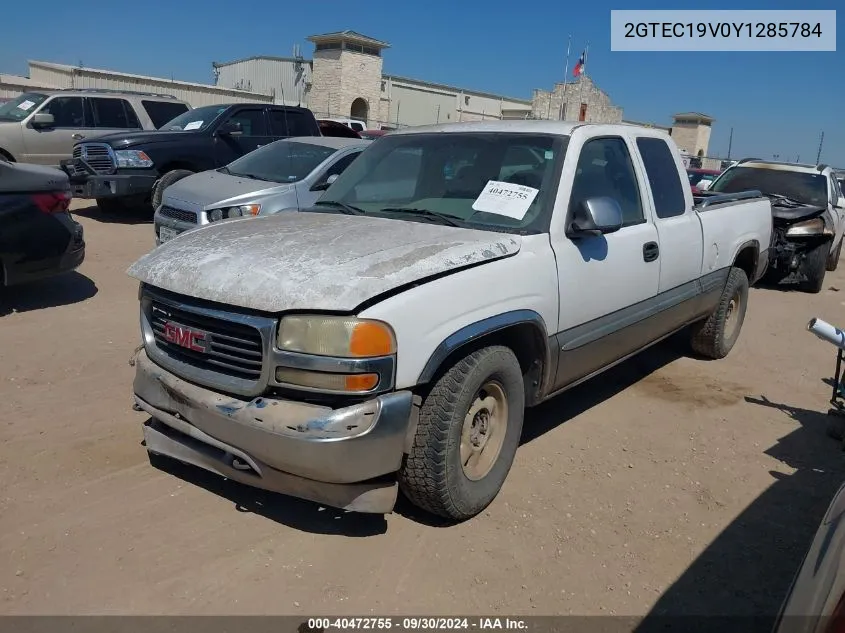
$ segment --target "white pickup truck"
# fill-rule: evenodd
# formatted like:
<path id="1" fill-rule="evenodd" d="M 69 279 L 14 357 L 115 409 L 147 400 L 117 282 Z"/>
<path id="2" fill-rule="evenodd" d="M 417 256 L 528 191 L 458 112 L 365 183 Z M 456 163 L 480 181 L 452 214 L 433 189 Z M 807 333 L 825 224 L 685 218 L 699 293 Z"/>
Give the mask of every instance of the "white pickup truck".
<path id="1" fill-rule="evenodd" d="M 668 134 L 637 126 L 534 121 L 500 121 L 420 127 L 394 132 L 371 144 L 311 209 L 261 218 L 227 220 L 183 234 L 138 260 L 127 272 L 140 281 L 142 347 L 135 358 L 134 406 L 152 416 L 144 427 L 146 450 L 210 470 L 236 481 L 354 511 L 380 513 L 392 512 L 399 488 L 417 506 L 455 521 L 478 514 L 496 497 L 507 476 L 519 444 L 525 410 L 589 378 L 689 325 L 692 349 L 704 357 L 723 358 L 737 341 L 746 311 L 749 285 L 764 273 L 772 228 L 771 202 L 757 192 L 741 192 L 694 202 L 679 152 Z"/>

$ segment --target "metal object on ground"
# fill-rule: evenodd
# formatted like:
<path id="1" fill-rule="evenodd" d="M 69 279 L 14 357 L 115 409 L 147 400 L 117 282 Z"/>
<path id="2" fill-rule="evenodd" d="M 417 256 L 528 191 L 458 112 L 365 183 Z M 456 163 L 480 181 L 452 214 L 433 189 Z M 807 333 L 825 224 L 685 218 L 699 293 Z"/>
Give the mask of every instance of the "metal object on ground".
<path id="1" fill-rule="evenodd" d="M 834 415 L 845 416 L 845 387 L 842 383 L 842 373 L 843 357 L 845 357 L 845 332 L 834 326 L 818 318 L 813 318 L 808 322 L 807 329 L 819 338 L 834 345 L 837 349 L 836 368 L 832 383 L 832 391 L 830 403 L 833 407 L 828 413 Z"/>

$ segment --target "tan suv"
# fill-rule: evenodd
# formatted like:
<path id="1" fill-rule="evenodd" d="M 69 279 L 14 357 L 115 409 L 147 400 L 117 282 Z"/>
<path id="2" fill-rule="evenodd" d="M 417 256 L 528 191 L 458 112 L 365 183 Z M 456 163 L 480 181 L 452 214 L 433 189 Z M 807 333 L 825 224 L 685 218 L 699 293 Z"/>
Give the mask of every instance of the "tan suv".
<path id="1" fill-rule="evenodd" d="M 177 116 L 191 109 L 189 105 L 168 95 L 95 89 L 64 90 L 28 92 L 0 106 L 0 160 L 6 160 L 56 166 L 63 160 L 71 158 L 74 143 L 80 140 L 128 130 L 151 130 L 158 129 Z"/>

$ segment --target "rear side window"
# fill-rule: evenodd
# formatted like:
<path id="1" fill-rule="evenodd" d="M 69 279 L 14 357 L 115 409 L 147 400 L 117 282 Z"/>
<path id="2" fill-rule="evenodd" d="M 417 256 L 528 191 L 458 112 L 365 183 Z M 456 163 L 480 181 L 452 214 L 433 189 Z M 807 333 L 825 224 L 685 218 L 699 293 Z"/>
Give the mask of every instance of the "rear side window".
<path id="1" fill-rule="evenodd" d="M 356 130 L 354 131 L 360 132 L 364 131 L 364 127 L 362 123 L 356 122 L 352 121 L 354 122 L 350 122 L 350 125 L 351 129 Z"/>
<path id="2" fill-rule="evenodd" d="M 142 100 L 141 104 L 152 122 L 156 129 L 158 129 L 171 120 L 189 110 L 188 106 L 183 103 Z"/>
<path id="3" fill-rule="evenodd" d="M 303 113 L 298 111 L 274 110 L 270 110 L 271 135 L 281 137 L 316 136 L 314 121 Z"/>
<path id="4" fill-rule="evenodd" d="M 99 128 L 134 129 L 142 128 L 134 111 L 128 102 L 124 99 L 108 98 L 99 98 L 95 97 L 89 99 L 91 103 L 94 119 L 94 127 Z"/>
<path id="5" fill-rule="evenodd" d="M 52 114 L 54 118 L 54 126 L 57 128 L 79 128 L 86 127 L 86 122 L 85 111 L 82 97 L 55 97 L 44 106 L 41 112 Z"/>
<path id="6" fill-rule="evenodd" d="M 661 139 L 657 138 L 639 137 L 636 143 L 644 162 L 647 176 L 654 200 L 656 214 L 660 218 L 669 218 L 683 215 L 686 209 L 686 200 L 676 164 L 667 143 Z"/>

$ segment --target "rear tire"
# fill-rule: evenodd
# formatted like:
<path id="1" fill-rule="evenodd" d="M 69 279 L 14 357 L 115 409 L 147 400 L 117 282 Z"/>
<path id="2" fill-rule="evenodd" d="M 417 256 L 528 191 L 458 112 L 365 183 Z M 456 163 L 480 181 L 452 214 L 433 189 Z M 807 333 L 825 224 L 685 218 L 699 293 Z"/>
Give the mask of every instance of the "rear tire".
<path id="1" fill-rule="evenodd" d="M 746 314 L 749 286 L 748 277 L 741 268 L 732 267 L 718 304 L 713 313 L 706 319 L 697 323 L 692 326 L 690 343 L 693 350 L 700 355 L 714 360 L 726 357 L 738 339 Z"/>
<path id="2" fill-rule="evenodd" d="M 459 360 L 439 379 L 423 402 L 413 443 L 399 473 L 401 491 L 415 505 L 436 515 L 455 521 L 466 520 L 476 515 L 489 505 L 498 494 L 509 472 L 520 440 L 524 415 L 525 397 L 522 370 L 514 353 L 506 346 L 490 346 L 478 350 Z"/>
<path id="3" fill-rule="evenodd" d="M 845 241 L 845 237 L 843 237 L 834 251 L 830 255 L 827 262 L 826 270 L 830 272 L 835 271 L 838 267 L 842 246 L 843 241 Z"/>
<path id="4" fill-rule="evenodd" d="M 165 173 L 157 182 L 151 193 L 151 204 L 155 212 L 161 204 L 164 190 L 168 187 L 183 178 L 193 174 L 193 171 L 182 169 L 177 169 Z"/>
<path id="5" fill-rule="evenodd" d="M 813 294 L 819 293 L 822 289 L 827 268 L 827 264 L 830 254 L 830 243 L 826 242 L 805 253 L 805 258 L 799 269 L 799 273 L 806 278 L 798 285 L 802 291 Z"/>

